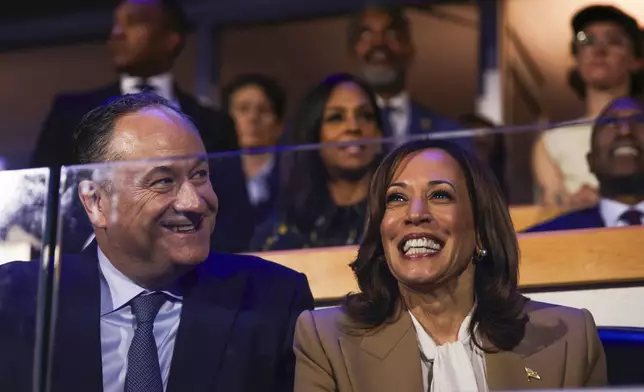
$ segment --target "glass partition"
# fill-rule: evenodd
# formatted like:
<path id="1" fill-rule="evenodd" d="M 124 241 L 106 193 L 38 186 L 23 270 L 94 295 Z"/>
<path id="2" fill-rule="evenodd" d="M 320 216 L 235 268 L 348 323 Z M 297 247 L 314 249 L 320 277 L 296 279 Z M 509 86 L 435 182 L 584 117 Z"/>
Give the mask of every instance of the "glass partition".
<path id="1" fill-rule="evenodd" d="M 475 153 L 481 163 L 492 171 L 506 196 L 517 231 L 522 231 L 533 225 L 571 209 L 570 198 L 577 188 L 587 187 L 596 192 L 596 180 L 587 168 L 586 157 L 590 144 L 590 122 L 572 122 L 563 124 L 498 128 L 482 128 L 385 139 L 355 139 L 345 142 L 294 146 L 286 145 L 257 150 L 212 154 L 205 160 L 209 181 L 216 196 L 216 224 L 211 240 L 212 251 L 239 253 L 358 244 L 362 233 L 369 182 L 374 170 L 388 152 L 407 142 L 428 139 L 440 139 L 454 142 Z M 130 188 L 136 185 L 135 181 L 156 167 L 154 161 L 138 161 L 64 168 L 60 210 L 62 226 L 60 244 L 63 253 L 77 253 L 88 245 L 94 237 L 92 226 L 79 196 L 85 191 L 95 192 L 101 181 L 112 186 L 123 180 Z M 545 200 L 538 176 L 533 170 L 533 151 L 541 144 L 555 161 L 563 164 L 560 193 Z M 136 227 L 143 212 L 127 210 L 118 191 L 107 198 L 120 208 L 110 210 L 110 219 L 125 227 Z M 170 211 L 179 185 L 173 183 L 151 189 L 152 194 L 163 193 L 165 202 L 155 208 L 146 225 L 162 221 L 166 210 Z M 181 163 L 182 159 L 173 158 L 169 161 Z M 519 157 L 515 150 L 524 151 Z"/>
<path id="2" fill-rule="evenodd" d="M 46 224 L 49 175 L 49 169 L 29 169 L 31 170 L 0 171 L 0 250 L 0 391 L 29 391 L 33 386 L 32 380 L 39 378 L 38 370 L 34 365 L 39 359 L 40 342 L 43 336 L 37 330 L 41 330 L 39 319 L 43 303 L 38 301 L 41 278 L 43 245 Z"/>
<path id="3" fill-rule="evenodd" d="M 59 262 L 60 286 L 57 308 L 57 338 L 52 371 L 54 382 L 94 385 L 103 377 L 121 378 L 122 373 L 108 373 L 101 367 L 102 351 L 99 323 L 118 303 L 106 303 L 106 273 L 145 279 L 143 272 L 172 264 L 187 267 L 205 262 L 211 252 L 254 253 L 359 244 L 362 236 L 370 181 L 375 168 L 388 153 L 403 143 L 427 139 L 450 140 L 472 151 L 491 169 L 510 200 L 513 193 L 524 192 L 530 195 L 523 204 L 509 204 L 510 213 L 518 233 L 570 209 L 560 199 L 546 206 L 531 167 L 531 152 L 544 137 L 551 137 L 546 148 L 556 158 L 568 158 L 580 165 L 589 148 L 591 123 L 576 122 L 564 124 L 468 130 L 386 139 L 359 139 L 347 136 L 344 142 L 294 146 L 284 145 L 273 148 L 208 155 L 167 157 L 144 160 L 64 167 L 61 174 L 58 245 L 63 254 Z M 529 152 L 516 161 L 510 159 L 511 153 L 520 147 Z M 68 361 L 67 358 L 86 358 L 82 361 Z"/>

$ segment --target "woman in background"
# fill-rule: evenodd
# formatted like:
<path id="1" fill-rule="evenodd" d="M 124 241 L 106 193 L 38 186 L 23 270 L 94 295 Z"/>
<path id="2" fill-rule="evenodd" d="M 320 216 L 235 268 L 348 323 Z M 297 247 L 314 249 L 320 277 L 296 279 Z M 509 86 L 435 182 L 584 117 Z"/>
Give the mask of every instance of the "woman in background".
<path id="1" fill-rule="evenodd" d="M 242 156 L 242 165 L 246 178 L 247 189 L 250 203 L 254 208 L 256 223 L 262 223 L 273 208 L 277 190 L 277 168 L 275 155 L 269 152 L 254 152 L 245 150 L 264 149 L 276 146 L 283 133 L 283 121 L 286 109 L 286 97 L 285 93 L 278 83 L 269 77 L 261 74 L 245 74 L 237 77 L 223 89 L 222 99 L 224 108 L 234 120 L 240 147 L 244 152 Z"/>
<path id="2" fill-rule="evenodd" d="M 489 170 L 461 147 L 448 142 L 430 140 L 406 144 L 389 154 L 375 172 L 369 192 L 366 231 L 355 261 L 351 265 L 361 291 L 347 295 L 342 307 L 303 312 L 297 322 L 294 340 L 296 362 L 294 392 L 348 392 L 359 391 L 382 392 L 439 392 L 570 388 L 606 385 L 607 378 L 604 352 L 591 314 L 587 311 L 531 301 L 518 292 L 519 248 L 509 212 L 498 185 Z"/>
<path id="3" fill-rule="evenodd" d="M 357 144 L 327 146 L 314 151 L 296 151 L 282 154 L 280 194 L 276 212 L 268 221 L 257 229 L 251 248 L 257 250 L 272 250 L 357 244 L 361 236 L 368 185 L 380 151 L 377 143 Z M 350 74 L 336 74 L 326 78 L 305 97 L 295 115 L 290 128 L 290 144 L 297 145 L 359 141 L 365 139 L 382 137 L 380 115 L 374 95 L 366 84 Z"/>
<path id="4" fill-rule="evenodd" d="M 569 75 L 569 83 L 577 95 L 584 100 L 585 114 L 580 120 L 589 123 L 577 125 L 572 124 L 549 130 L 543 133 L 534 146 L 532 167 L 541 191 L 542 201 L 545 205 L 576 209 L 594 205 L 597 201 L 597 181 L 589 171 L 586 156 L 590 149 L 591 123 L 604 107 L 616 98 L 640 94 L 642 90 L 641 73 L 639 62 L 642 58 L 641 32 L 635 20 L 614 6 L 589 6 L 579 11 L 572 19 L 572 27 L 574 36 L 571 48 L 575 61 L 575 67 Z"/>

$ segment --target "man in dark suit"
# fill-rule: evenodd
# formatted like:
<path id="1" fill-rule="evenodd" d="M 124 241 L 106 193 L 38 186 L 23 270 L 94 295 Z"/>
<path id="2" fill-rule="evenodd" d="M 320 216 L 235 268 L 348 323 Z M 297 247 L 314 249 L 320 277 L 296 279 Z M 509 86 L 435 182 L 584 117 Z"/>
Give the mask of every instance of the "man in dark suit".
<path id="1" fill-rule="evenodd" d="M 540 232 L 544 231 L 644 225 L 644 104 L 632 98 L 619 98 L 606 107 L 594 125 L 591 138 L 591 149 L 587 157 L 591 172 L 597 177 L 599 184 L 600 202 L 593 207 L 568 213 L 526 230 L 526 232 Z"/>
<path id="2" fill-rule="evenodd" d="M 125 94 L 139 93 L 143 90 L 151 90 L 174 103 L 196 123 L 200 131 L 208 152 L 234 150 L 238 148 L 233 122 L 226 114 L 205 107 L 199 104 L 197 100 L 179 88 L 175 82 L 171 73 L 174 62 L 184 46 L 188 27 L 186 17 L 177 0 L 148 0 L 138 1 L 124 0 L 116 9 L 114 15 L 114 23 L 108 42 L 112 63 L 119 76 L 119 81 L 92 91 L 59 95 L 54 99 L 51 110 L 45 122 L 32 159 L 32 167 L 47 167 L 77 163 L 71 149 L 72 135 L 83 115 L 109 98 Z"/>
<path id="3" fill-rule="evenodd" d="M 404 140 L 406 136 L 442 131 L 463 129 L 456 121 L 436 114 L 414 101 L 406 90 L 406 75 L 414 57 L 415 50 L 411 35 L 409 22 L 404 13 L 403 7 L 394 5 L 372 5 L 361 11 L 349 23 L 349 46 L 358 62 L 360 75 L 371 85 L 377 96 L 383 117 L 384 137 L 397 137 Z"/>
<path id="4" fill-rule="evenodd" d="M 75 135 L 75 150 L 81 163 L 94 163 L 140 159 L 154 159 L 145 162 L 123 163 L 95 168 L 80 184 L 78 193 L 96 235 L 96 241 L 77 256 L 62 256 L 57 324 L 55 329 L 52 379 L 54 392 L 81 391 L 169 392 L 188 391 L 292 391 L 294 367 L 292 344 L 294 324 L 299 312 L 314 307 L 306 276 L 256 257 L 210 253 L 210 240 L 219 206 L 209 178 L 209 167 L 203 143 L 194 124 L 168 101 L 153 94 L 137 94 L 125 96 L 95 109 L 84 118 Z M 30 391 L 39 262 L 11 262 L 0 268 L 0 391 Z"/>
<path id="5" fill-rule="evenodd" d="M 233 121 L 227 114 L 204 107 L 194 98 L 179 88 L 170 71 L 185 42 L 188 25 L 186 17 L 177 0 L 123 0 L 115 10 L 113 27 L 108 42 L 113 65 L 119 76 L 119 81 L 93 91 L 60 95 L 55 98 L 39 139 L 32 160 L 32 167 L 55 167 L 77 164 L 72 148 L 72 134 L 85 113 L 112 97 L 144 91 L 152 91 L 170 101 L 196 123 L 208 153 L 239 149 Z M 213 245 L 219 250 L 232 252 L 243 251 L 252 234 L 250 230 L 240 230 L 243 226 L 232 224 L 238 221 L 239 214 L 250 209 L 243 171 L 239 157 L 226 157 L 213 171 L 213 184 L 220 197 L 220 202 L 227 207 L 220 218 L 234 233 L 215 232 Z"/>

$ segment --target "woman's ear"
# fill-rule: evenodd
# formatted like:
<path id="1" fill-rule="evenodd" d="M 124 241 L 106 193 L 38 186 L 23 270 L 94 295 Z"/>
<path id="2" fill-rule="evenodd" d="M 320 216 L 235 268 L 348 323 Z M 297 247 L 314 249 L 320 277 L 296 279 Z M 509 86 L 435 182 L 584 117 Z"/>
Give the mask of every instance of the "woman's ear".
<path id="1" fill-rule="evenodd" d="M 105 191 L 98 186 L 94 181 L 84 180 L 79 183 L 78 192 L 79 198 L 84 207 L 90 221 L 95 228 L 106 228 L 107 222 L 107 215 L 105 212 L 105 203 L 107 199 L 105 196 Z"/>

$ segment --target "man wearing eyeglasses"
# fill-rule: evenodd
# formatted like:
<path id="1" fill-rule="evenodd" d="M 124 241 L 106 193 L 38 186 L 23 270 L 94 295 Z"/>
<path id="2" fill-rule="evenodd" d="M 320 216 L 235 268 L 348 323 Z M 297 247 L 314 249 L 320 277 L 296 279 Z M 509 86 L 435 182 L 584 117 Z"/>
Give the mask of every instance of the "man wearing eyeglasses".
<path id="1" fill-rule="evenodd" d="M 591 137 L 591 146 L 587 161 L 591 171 L 597 177 L 599 184 L 599 201 L 591 207 L 566 214 L 527 230 L 529 232 L 607 227 L 640 226 L 644 225 L 644 103 L 633 98 L 625 97 L 613 101 L 599 116 L 593 127 Z"/>

